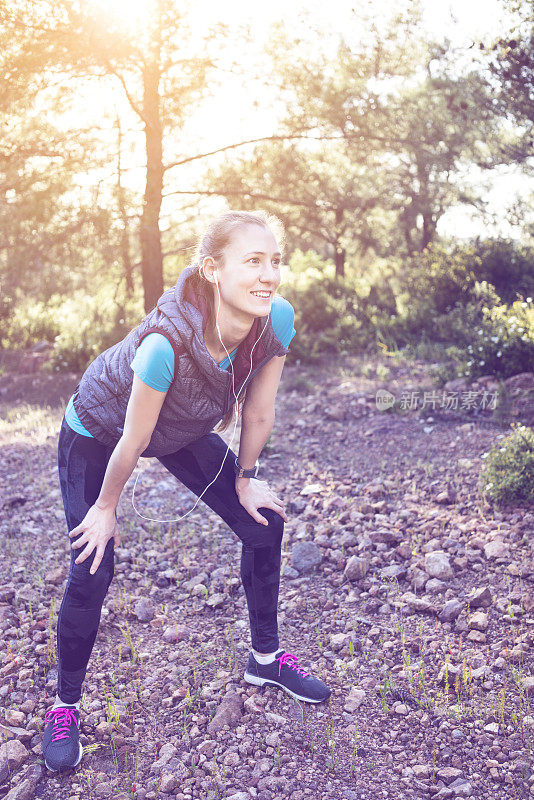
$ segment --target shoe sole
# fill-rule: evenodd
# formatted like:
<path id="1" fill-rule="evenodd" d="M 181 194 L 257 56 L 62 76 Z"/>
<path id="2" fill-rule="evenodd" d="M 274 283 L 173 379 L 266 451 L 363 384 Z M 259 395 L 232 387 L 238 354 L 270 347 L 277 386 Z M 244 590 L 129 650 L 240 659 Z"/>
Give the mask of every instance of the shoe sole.
<path id="1" fill-rule="evenodd" d="M 55 769 L 49 766 L 45 759 L 45 766 L 52 772 L 58 772 L 73 768 L 77 766 L 80 762 L 82 758 L 83 754 L 83 748 L 80 742 L 79 744 L 79 752 L 78 757 L 75 763 L 71 765 Z"/>
<path id="2" fill-rule="evenodd" d="M 246 672 L 245 671 L 244 676 L 245 681 L 255 686 L 272 685 L 283 690 L 295 699 L 311 703 L 318 703 L 322 702 L 330 697 L 330 695 L 324 698 L 314 699 L 302 696 L 292 691 L 282 684 L 273 680 L 259 677 Z"/>

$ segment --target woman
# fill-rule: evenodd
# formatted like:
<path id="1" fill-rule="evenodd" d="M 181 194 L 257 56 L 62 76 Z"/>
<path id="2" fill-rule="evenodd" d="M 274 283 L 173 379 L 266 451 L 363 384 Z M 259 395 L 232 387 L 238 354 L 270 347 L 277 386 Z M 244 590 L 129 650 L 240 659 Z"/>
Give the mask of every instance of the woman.
<path id="1" fill-rule="evenodd" d="M 140 457 L 155 457 L 178 479 L 215 511 L 241 540 L 241 575 L 248 607 L 252 645 L 244 678 L 250 684 L 279 686 L 294 697 L 310 703 L 328 699 L 332 690 L 301 667 L 295 655 L 279 647 L 277 613 L 283 528 L 287 518 L 283 503 L 264 481 L 256 480 L 257 460 L 274 424 L 274 403 L 293 328 L 294 310 L 288 301 L 275 294 L 280 282 L 281 256 L 275 230 L 282 246 L 283 231 L 277 218 L 263 213 L 228 211 L 213 221 L 202 236 L 194 262 L 181 273 L 175 287 L 163 293 L 154 309 L 124 339 L 99 355 L 87 368 L 67 406 L 58 441 L 59 478 L 72 547 L 69 576 L 57 620 L 58 681 L 55 703 L 45 716 L 43 751 L 47 768 L 57 771 L 78 765 L 83 752 L 79 741 L 79 702 L 89 659 L 98 630 L 102 605 L 114 573 L 114 543 L 120 544 L 116 509 L 122 490 Z M 242 422 L 238 457 L 213 428 L 224 431 L 233 418 L 236 395 Z"/>

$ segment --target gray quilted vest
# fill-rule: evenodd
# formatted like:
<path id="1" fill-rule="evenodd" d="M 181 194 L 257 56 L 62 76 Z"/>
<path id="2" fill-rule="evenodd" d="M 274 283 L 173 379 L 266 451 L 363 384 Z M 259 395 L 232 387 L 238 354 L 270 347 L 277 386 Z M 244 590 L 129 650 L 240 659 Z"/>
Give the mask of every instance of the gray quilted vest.
<path id="1" fill-rule="evenodd" d="M 195 268 L 187 266 L 180 275 L 175 286 L 162 294 L 153 310 L 122 340 L 101 353 L 87 368 L 75 389 L 73 403 L 81 422 L 96 440 L 107 446 L 115 446 L 121 437 L 134 374 L 130 366 L 137 348 L 145 336 L 156 331 L 166 336 L 173 348 L 175 356 L 174 378 L 167 393 L 148 447 L 141 453 L 142 457 L 155 457 L 169 454 L 210 432 L 235 402 L 232 390 L 232 372 L 221 368 L 207 350 L 203 336 L 209 314 L 205 297 L 194 292 L 187 279 Z M 255 319 L 250 332 L 238 348 L 233 363 L 236 395 L 272 357 L 285 355 L 289 352 L 275 335 L 269 315 Z M 251 349 L 266 325 L 266 329 L 252 352 L 252 369 L 249 377 Z"/>

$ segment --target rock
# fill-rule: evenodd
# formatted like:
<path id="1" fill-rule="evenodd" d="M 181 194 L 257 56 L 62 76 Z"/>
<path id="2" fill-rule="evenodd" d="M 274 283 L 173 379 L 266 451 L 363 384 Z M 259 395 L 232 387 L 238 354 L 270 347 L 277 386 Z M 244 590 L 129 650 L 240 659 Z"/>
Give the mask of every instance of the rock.
<path id="1" fill-rule="evenodd" d="M 177 787 L 179 779 L 177 775 L 170 773 L 163 773 L 161 780 L 160 787 L 160 791 L 164 794 L 170 794 Z"/>
<path id="2" fill-rule="evenodd" d="M 444 552 L 440 550 L 426 553 L 424 567 L 427 574 L 431 577 L 437 578 L 441 580 L 447 580 L 453 577 L 453 572 L 450 564 L 448 555 Z"/>
<path id="3" fill-rule="evenodd" d="M 208 575 L 206 572 L 202 572 L 197 575 L 193 577 L 183 584 L 185 590 L 190 591 L 197 585 L 206 583 L 208 580 Z"/>
<path id="4" fill-rule="evenodd" d="M 370 556 L 362 556 L 352 555 L 347 562 L 344 571 L 344 577 L 350 580 L 359 581 L 367 574 L 370 564 Z"/>
<path id="5" fill-rule="evenodd" d="M 107 721 L 101 721 L 96 727 L 95 732 L 98 738 L 103 738 L 107 736 L 110 736 L 113 730 L 113 724 Z"/>
<path id="6" fill-rule="evenodd" d="M 304 487 L 300 492 L 300 496 L 307 496 L 311 494 L 319 494 L 323 493 L 324 489 L 323 484 L 319 483 L 311 484 Z"/>
<path id="7" fill-rule="evenodd" d="M 176 643 L 182 641 L 187 641 L 192 633 L 191 629 L 184 625 L 175 624 L 171 626 L 166 627 L 162 637 L 165 642 L 170 643 Z"/>
<path id="8" fill-rule="evenodd" d="M 294 579 L 299 577 L 299 572 L 285 562 L 281 570 L 281 575 L 286 577 L 289 579 Z"/>
<path id="9" fill-rule="evenodd" d="M 492 541 L 485 544 L 484 549 L 484 554 L 488 560 L 503 558 L 509 557 L 509 547 L 508 543 L 498 539 Z"/>
<path id="10" fill-rule="evenodd" d="M 146 597 L 142 597 L 137 600 L 134 606 L 134 613 L 138 620 L 142 622 L 149 622 L 154 618 L 155 612 L 155 607 L 152 601 Z"/>
<path id="11" fill-rule="evenodd" d="M 226 725 L 234 728 L 242 717 L 243 701 L 240 695 L 231 691 L 224 696 L 213 718 L 209 723 L 207 727 L 208 733 L 211 735 L 222 729 Z"/>
<path id="12" fill-rule="evenodd" d="M 160 748 L 158 755 L 158 760 L 151 765 L 150 770 L 150 774 L 160 774 L 163 769 L 168 763 L 177 753 L 176 747 L 170 743 L 166 743 Z"/>
<path id="13" fill-rule="evenodd" d="M 438 617 L 441 622 L 451 622 L 455 620 L 460 614 L 465 604 L 456 598 L 453 598 L 445 603 Z"/>
<path id="14" fill-rule="evenodd" d="M 112 796 L 113 792 L 113 786 L 109 782 L 103 781 L 98 783 L 94 787 L 94 793 L 97 798 L 107 798 Z"/>
<path id="15" fill-rule="evenodd" d="M 492 595 L 490 589 L 487 587 L 478 587 L 472 591 L 468 598 L 470 608 L 472 609 L 482 607 L 486 608 L 491 606 L 492 602 Z"/>
<path id="16" fill-rule="evenodd" d="M 236 751 L 232 751 L 228 753 L 223 757 L 223 763 L 227 766 L 236 767 L 240 764 L 241 760 L 241 756 Z"/>
<path id="17" fill-rule="evenodd" d="M 22 765 L 29 755 L 28 751 L 24 745 L 19 741 L 15 739 L 4 743 L 0 747 L 0 785 L 5 782 L 10 773 L 16 770 Z"/>
<path id="18" fill-rule="evenodd" d="M 437 679 L 438 683 L 445 683 L 447 678 L 448 684 L 450 688 L 453 685 L 456 679 L 460 672 L 460 667 L 450 663 L 444 663 L 440 669 Z"/>
<path id="19" fill-rule="evenodd" d="M 320 564 L 323 558 L 321 550 L 315 542 L 309 541 L 297 541 L 292 548 L 292 565 L 299 573 L 308 572 Z"/>
<path id="20" fill-rule="evenodd" d="M 34 782 L 29 779 L 25 779 L 16 786 L 12 788 L 4 798 L 4 800 L 33 800 L 35 796 L 35 792 L 37 781 Z"/>
<path id="21" fill-rule="evenodd" d="M 66 578 L 66 569 L 62 566 L 60 567 L 56 567 L 47 572 L 45 576 L 45 581 L 54 585 L 58 585 L 62 583 L 63 579 Z"/>
<path id="22" fill-rule="evenodd" d="M 240 791 L 238 792 L 233 794 L 227 799 L 230 800 L 250 800 L 251 795 L 247 792 Z"/>
<path id="23" fill-rule="evenodd" d="M 450 484 L 447 484 L 446 490 L 439 492 L 436 497 L 436 502 L 443 505 L 450 504 L 454 503 L 457 498 L 457 493 Z"/>
<path id="24" fill-rule="evenodd" d="M 467 378 L 456 378 L 446 382 L 443 387 L 447 392 L 455 392 L 459 390 L 464 389 L 467 385 Z"/>
<path id="25" fill-rule="evenodd" d="M 463 797 L 469 797 L 472 793 L 473 788 L 471 784 L 466 780 L 462 778 L 458 778 L 449 785 L 449 789 L 453 791 L 456 796 Z"/>
<path id="26" fill-rule="evenodd" d="M 447 583 L 437 578 L 429 578 L 425 585 L 425 592 L 432 594 L 438 594 L 445 591 L 447 588 Z"/>
<path id="27" fill-rule="evenodd" d="M 392 564 L 384 567 L 380 570 L 380 577 L 386 579 L 393 578 L 398 577 L 396 578 L 404 577 L 407 571 L 406 565 L 398 564 Z"/>
<path id="28" fill-rule="evenodd" d="M 7 709 L 4 715 L 6 722 L 10 725 L 18 727 L 23 725 L 26 719 L 26 715 L 20 711 L 13 709 Z"/>
<path id="29" fill-rule="evenodd" d="M 406 592 L 401 596 L 401 600 L 409 605 L 410 608 L 417 612 L 433 612 L 434 610 L 433 606 L 426 598 L 417 596 L 411 592 Z"/>
<path id="30" fill-rule="evenodd" d="M 289 721 L 284 717 L 276 713 L 267 711 L 265 715 L 268 721 L 272 722 L 274 725 L 287 726 Z"/>
<path id="31" fill-rule="evenodd" d="M 474 462 L 470 459 L 466 458 L 459 458 L 457 462 L 458 467 L 461 469 L 468 469 L 472 467 Z"/>
<path id="32" fill-rule="evenodd" d="M 499 731 L 499 727 L 498 723 L 493 722 L 488 724 L 484 726 L 484 731 L 485 731 L 489 733 L 497 734 Z"/>
<path id="33" fill-rule="evenodd" d="M 206 605 L 211 608 L 215 608 L 220 606 L 224 604 L 226 600 L 226 595 L 222 593 L 215 593 L 208 597 L 206 601 Z"/>
<path id="34" fill-rule="evenodd" d="M 342 649 L 345 645 L 349 643 L 350 639 L 350 634 L 346 633 L 336 633 L 331 635 L 330 640 L 332 648 L 336 652 Z"/>
<path id="35" fill-rule="evenodd" d="M 534 676 L 530 676 L 524 678 L 522 682 L 522 686 L 524 690 L 528 696 L 534 696 Z"/>
<path id="36" fill-rule="evenodd" d="M 437 776 L 442 780 L 448 785 L 454 780 L 461 777 L 462 771 L 459 769 L 452 767 L 444 767 L 437 770 Z"/>
<path id="37" fill-rule="evenodd" d="M 534 372 L 525 372 L 516 374 L 506 379 L 504 382 L 508 390 L 521 389 L 526 390 L 534 388 Z"/>
<path id="38" fill-rule="evenodd" d="M 414 774 L 416 778 L 421 779 L 426 779 L 430 777 L 432 773 L 432 766 L 427 764 L 421 765 L 412 765 L 413 774 Z"/>
<path id="39" fill-rule="evenodd" d="M 352 687 L 349 694 L 345 700 L 344 709 L 346 711 L 349 713 L 354 713 L 360 706 L 365 698 L 365 691 L 361 689 L 357 689 L 356 687 Z"/>
<path id="40" fill-rule="evenodd" d="M 488 620 L 488 615 L 481 611 L 477 611 L 470 615 L 468 619 L 468 624 L 469 628 L 474 629 L 480 631 L 485 631 L 487 628 L 489 623 Z"/>

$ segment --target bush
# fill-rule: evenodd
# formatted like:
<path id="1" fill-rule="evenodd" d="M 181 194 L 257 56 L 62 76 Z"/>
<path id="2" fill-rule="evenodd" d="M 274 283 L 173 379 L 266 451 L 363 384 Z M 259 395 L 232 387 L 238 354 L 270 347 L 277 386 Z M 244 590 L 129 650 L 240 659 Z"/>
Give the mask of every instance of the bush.
<path id="1" fill-rule="evenodd" d="M 343 351 L 360 350 L 374 340 L 374 333 L 371 326 L 365 325 L 366 321 L 358 306 L 359 299 L 355 290 L 354 277 L 350 275 L 343 278 L 336 277 L 334 265 L 331 260 L 324 261 L 316 254 L 310 251 L 305 253 L 297 249 L 290 261 L 290 275 L 284 277 L 281 294 L 293 305 L 295 312 L 295 329 L 299 332 L 289 345 L 293 356 L 304 362 L 315 361 L 325 354 L 336 354 Z"/>
<path id="2" fill-rule="evenodd" d="M 505 303 L 510 304 L 518 300 L 534 295 L 534 249 L 518 243 L 512 240 L 498 239 L 489 239 L 477 244 L 477 254 L 480 260 L 480 264 L 476 271 L 479 280 L 484 280 L 492 284 Z"/>
<path id="3" fill-rule="evenodd" d="M 56 371 L 68 370 L 82 373 L 96 356 L 123 338 L 133 328 L 137 325 L 144 315 L 141 300 L 128 300 L 124 309 L 118 306 L 109 287 L 103 287 L 95 295 L 88 295 L 81 290 L 66 298 L 61 299 L 57 312 L 61 325 L 59 334 L 55 336 L 49 365 L 49 369 Z"/>
<path id="4" fill-rule="evenodd" d="M 507 436 L 499 446 L 495 446 L 488 454 L 484 469 L 481 473 L 479 488 L 484 496 L 488 496 L 497 503 L 508 504 L 534 503 L 534 431 L 529 427 L 512 423 L 512 433 Z"/>
<path id="5" fill-rule="evenodd" d="M 465 349 L 465 363 L 460 373 L 473 379 L 486 373 L 504 378 L 524 371 L 534 364 L 534 306 L 530 297 L 526 301 L 516 301 L 510 307 L 504 304 L 490 308 L 483 309 L 484 316 L 481 324 L 470 331 L 471 340 Z"/>

